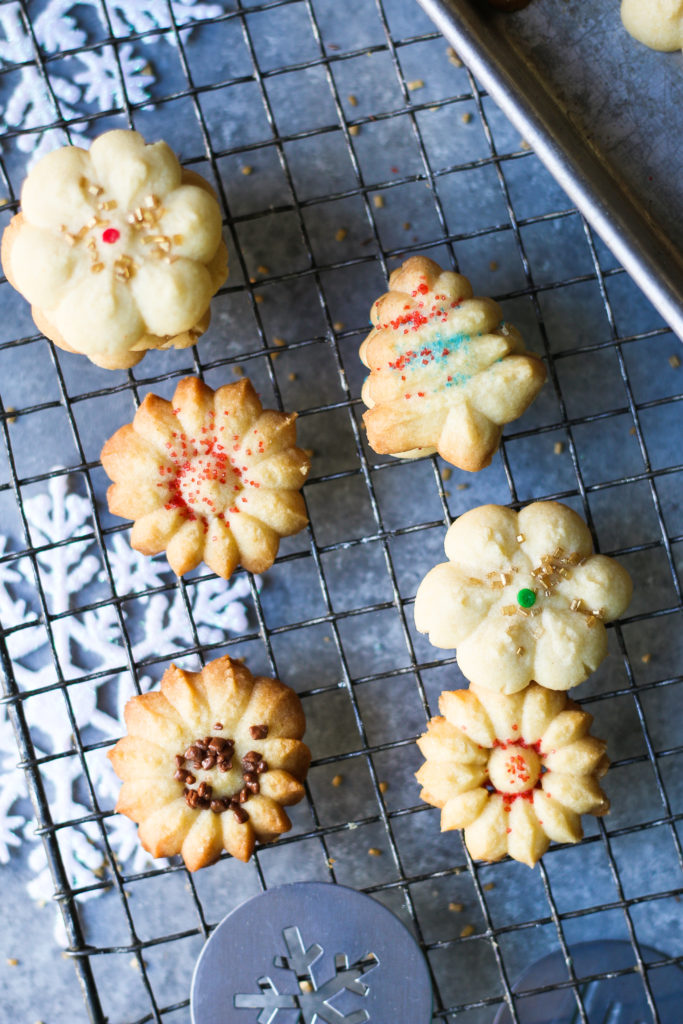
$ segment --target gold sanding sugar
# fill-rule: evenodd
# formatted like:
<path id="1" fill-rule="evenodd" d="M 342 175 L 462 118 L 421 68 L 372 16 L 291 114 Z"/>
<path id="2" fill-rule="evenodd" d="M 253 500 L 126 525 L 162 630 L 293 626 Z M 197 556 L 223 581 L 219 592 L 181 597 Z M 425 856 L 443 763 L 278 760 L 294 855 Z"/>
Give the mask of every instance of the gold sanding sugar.
<path id="1" fill-rule="evenodd" d="M 461 929 L 460 934 L 460 938 L 465 938 L 471 936 L 475 930 L 473 924 L 467 924 Z"/>
<path id="2" fill-rule="evenodd" d="M 680 368 L 681 364 L 681 358 L 676 354 L 672 354 L 668 360 L 671 367 L 675 369 Z"/>
<path id="3" fill-rule="evenodd" d="M 383 208 L 385 204 L 383 196 L 378 194 L 373 197 L 373 203 L 376 208 Z"/>
<path id="4" fill-rule="evenodd" d="M 352 107 L 356 107 L 358 105 L 358 101 L 356 96 L 352 94 L 351 93 L 348 97 L 348 101 L 349 103 Z"/>
<path id="5" fill-rule="evenodd" d="M 459 67 L 463 66 L 461 61 L 453 47 L 449 46 L 446 51 L 448 59 L 454 66 Z"/>
<path id="6" fill-rule="evenodd" d="M 472 120 L 472 115 L 470 112 L 466 112 L 462 115 L 461 119 L 464 124 L 469 124 Z"/>
<path id="7" fill-rule="evenodd" d="M 368 853 L 369 855 L 374 857 L 381 856 L 382 852 L 379 848 L 372 847 L 368 849 Z"/>
<path id="8" fill-rule="evenodd" d="M 246 165 L 241 168 L 241 173 L 246 176 L 250 175 L 253 171 L 253 167 L 249 165 Z"/>
<path id="9" fill-rule="evenodd" d="M 292 382 L 296 380 L 298 378 L 297 377 L 296 373 L 292 372 L 288 374 L 288 380 Z"/>
<path id="10" fill-rule="evenodd" d="M 645 664 L 648 664 L 651 660 L 652 655 L 649 652 L 644 654 L 641 657 L 641 662 Z"/>
<path id="11" fill-rule="evenodd" d="M 341 785 L 343 781 L 343 776 L 340 774 L 338 774 L 333 777 L 332 782 L 333 787 L 337 787 Z"/>
<path id="12" fill-rule="evenodd" d="M 347 229 L 343 228 L 339 228 L 336 233 L 335 236 L 336 241 L 341 242 L 346 238 L 348 233 Z"/>
<path id="13" fill-rule="evenodd" d="M 388 782 L 384 781 L 380 781 L 379 784 L 379 789 L 382 794 L 386 793 L 389 787 L 389 786 Z"/>
<path id="14" fill-rule="evenodd" d="M 353 125 L 349 127 L 349 135 L 354 137 L 358 135 L 360 130 L 359 126 L 357 125 Z"/>
<path id="15" fill-rule="evenodd" d="M 564 444 L 560 441 L 555 441 L 553 448 L 554 454 L 558 455 L 563 453 L 564 448 Z"/>
<path id="16" fill-rule="evenodd" d="M 449 911 L 458 913 L 463 911 L 464 906 L 462 903 L 450 902 L 448 906 Z"/>
<path id="17" fill-rule="evenodd" d="M 333 328 L 335 332 L 338 332 L 344 329 L 345 324 L 341 321 L 335 321 L 333 324 Z"/>
<path id="18" fill-rule="evenodd" d="M 411 81 L 407 83 L 407 87 L 409 91 L 413 91 L 421 89 L 424 87 L 424 81 L 421 79 L 417 79 Z"/>
<path id="19" fill-rule="evenodd" d="M 272 340 L 273 345 L 280 347 L 284 346 L 286 344 L 285 340 L 280 337 L 274 337 Z"/>

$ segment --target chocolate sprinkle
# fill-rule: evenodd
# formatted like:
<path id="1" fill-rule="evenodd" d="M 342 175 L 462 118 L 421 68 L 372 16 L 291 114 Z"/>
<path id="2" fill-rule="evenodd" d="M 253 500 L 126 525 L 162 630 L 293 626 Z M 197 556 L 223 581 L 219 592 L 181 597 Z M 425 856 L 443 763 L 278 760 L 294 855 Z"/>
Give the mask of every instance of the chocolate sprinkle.
<path id="1" fill-rule="evenodd" d="M 256 725 L 250 726 L 249 731 L 253 739 L 257 740 L 266 738 L 268 735 L 268 726 L 264 724 L 258 724 Z"/>

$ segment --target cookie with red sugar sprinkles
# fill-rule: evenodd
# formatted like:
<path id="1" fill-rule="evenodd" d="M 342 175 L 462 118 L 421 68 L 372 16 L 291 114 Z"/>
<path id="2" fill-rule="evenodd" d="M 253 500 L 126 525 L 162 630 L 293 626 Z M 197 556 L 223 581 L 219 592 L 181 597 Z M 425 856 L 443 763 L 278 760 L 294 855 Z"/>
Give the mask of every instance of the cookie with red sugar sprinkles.
<path id="1" fill-rule="evenodd" d="M 170 402 L 148 393 L 131 423 L 121 427 L 104 445 L 101 455 L 102 465 L 113 483 L 106 493 L 110 512 L 133 521 L 130 545 L 147 556 L 165 551 L 171 568 L 180 577 L 203 561 L 219 576 L 228 579 L 239 564 L 257 574 L 272 566 L 282 537 L 299 532 L 308 522 L 301 490 L 310 469 L 310 457 L 296 445 L 296 414 L 264 409 L 248 378 L 213 390 L 195 376 L 181 379 Z"/>

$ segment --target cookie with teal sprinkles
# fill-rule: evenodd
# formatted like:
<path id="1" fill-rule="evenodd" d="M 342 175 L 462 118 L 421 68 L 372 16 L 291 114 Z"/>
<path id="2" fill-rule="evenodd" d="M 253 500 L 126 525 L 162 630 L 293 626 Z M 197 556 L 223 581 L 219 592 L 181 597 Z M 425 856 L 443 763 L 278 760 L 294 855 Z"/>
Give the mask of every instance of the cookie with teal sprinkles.
<path id="1" fill-rule="evenodd" d="M 389 276 L 389 291 L 376 300 L 371 309 L 372 330 L 360 347 L 360 358 L 370 371 L 361 394 L 367 409 L 363 418 L 370 446 L 377 453 L 413 458 L 438 452 L 448 463 L 473 473 L 487 466 L 499 446 L 503 425 L 521 416 L 537 395 L 547 376 L 543 361 L 527 351 L 519 331 L 504 320 L 500 306 L 491 298 L 475 297 L 466 277 L 443 269 L 425 256 L 410 257 Z"/>

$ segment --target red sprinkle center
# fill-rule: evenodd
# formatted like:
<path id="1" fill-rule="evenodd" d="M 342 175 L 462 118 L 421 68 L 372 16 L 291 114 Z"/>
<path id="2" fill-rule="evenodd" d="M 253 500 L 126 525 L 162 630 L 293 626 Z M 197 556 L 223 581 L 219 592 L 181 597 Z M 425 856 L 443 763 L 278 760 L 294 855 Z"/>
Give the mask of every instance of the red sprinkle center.
<path id="1" fill-rule="evenodd" d="M 111 227 L 104 230 L 102 236 L 102 240 L 104 243 L 111 244 L 115 243 L 120 237 L 120 231 L 115 228 Z"/>

